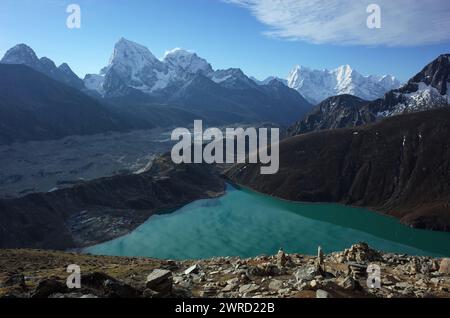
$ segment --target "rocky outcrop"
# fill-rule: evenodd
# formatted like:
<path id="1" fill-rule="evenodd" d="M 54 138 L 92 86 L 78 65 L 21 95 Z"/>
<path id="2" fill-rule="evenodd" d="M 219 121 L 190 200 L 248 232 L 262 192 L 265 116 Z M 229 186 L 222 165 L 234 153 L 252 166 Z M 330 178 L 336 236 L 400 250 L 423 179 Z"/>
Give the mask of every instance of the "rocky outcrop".
<path id="1" fill-rule="evenodd" d="M 296 135 L 314 131 L 343 128 L 363 125 L 374 120 L 375 118 L 360 110 L 362 106 L 369 102 L 358 97 L 350 95 L 340 95 L 338 96 L 330 97 L 319 104 L 301 120 L 288 129 L 291 135 Z"/>
<path id="2" fill-rule="evenodd" d="M 0 297 L 27 297 L 74 298 L 117 298 L 194 297 L 217 298 L 345 298 L 354 297 L 375 298 L 409 297 L 413 298 L 446 297 L 450 295 L 450 274 L 439 271 L 440 259 L 381 253 L 362 243 L 352 246 L 345 251 L 323 255 L 321 272 L 316 271 L 318 257 L 296 254 L 283 253 L 284 264 L 280 266 L 280 255 L 270 256 L 262 256 L 246 259 L 231 257 L 222 257 L 205 260 L 189 261 L 168 261 L 139 258 L 107 257 L 28 250 L 0 250 Z M 68 289 L 65 284 L 67 276 L 65 269 L 68 263 L 76 263 L 81 267 L 81 289 Z M 9 272 L 19 272 L 26 277 L 25 284 L 19 279 L 15 285 L 3 283 L 10 277 Z M 367 269 L 375 267 L 380 270 L 380 275 L 375 278 L 380 282 L 380 286 L 370 284 L 373 272 Z M 45 271 L 38 270 L 45 267 Z M 185 271 L 190 268 L 195 270 Z"/>
<path id="3" fill-rule="evenodd" d="M 212 167 L 205 165 L 174 165 L 169 155 L 156 158 L 151 169 L 141 174 L 129 174 L 99 179 L 79 184 L 72 187 L 51 192 L 31 194 L 20 198 L 0 200 L 0 248 L 35 248 L 62 249 L 82 247 L 109 240 L 125 234 L 139 226 L 153 214 L 175 208 L 195 200 L 221 194 L 224 190 L 224 183 Z"/>
<path id="4" fill-rule="evenodd" d="M 414 227 L 435 230 L 450 231 L 450 127 L 448 123 L 450 118 L 450 109 L 443 108 L 424 112 L 409 114 L 387 119 L 379 123 L 356 128 L 331 130 L 291 137 L 280 142 L 280 171 L 273 175 L 260 175 L 260 164 L 238 164 L 226 172 L 226 176 L 233 182 L 270 195 L 293 201 L 318 202 L 332 202 L 370 208 L 394 216 L 404 223 Z"/>

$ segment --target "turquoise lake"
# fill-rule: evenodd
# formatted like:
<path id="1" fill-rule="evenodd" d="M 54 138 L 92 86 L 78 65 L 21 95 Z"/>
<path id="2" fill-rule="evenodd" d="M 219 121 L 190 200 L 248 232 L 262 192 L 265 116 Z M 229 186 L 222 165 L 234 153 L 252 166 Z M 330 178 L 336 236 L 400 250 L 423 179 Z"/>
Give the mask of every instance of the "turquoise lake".
<path id="1" fill-rule="evenodd" d="M 295 203 L 277 199 L 244 189 L 239 189 L 227 184 L 227 191 L 225 195 L 214 199 L 198 200 L 179 209 L 172 213 L 153 216 L 130 234 L 102 244 L 87 248 L 85 252 L 99 255 L 140 256 L 168 259 L 199 259 L 220 256 L 234 256 L 249 257 L 265 254 L 275 254 L 280 247 L 290 253 L 315 254 L 319 245 L 327 252 L 340 251 L 355 243 L 363 241 L 374 247 L 383 251 L 414 255 L 450 256 L 450 233 L 428 231 L 413 229 L 401 224 L 395 219 L 362 209 L 333 204 L 319 204 Z"/>

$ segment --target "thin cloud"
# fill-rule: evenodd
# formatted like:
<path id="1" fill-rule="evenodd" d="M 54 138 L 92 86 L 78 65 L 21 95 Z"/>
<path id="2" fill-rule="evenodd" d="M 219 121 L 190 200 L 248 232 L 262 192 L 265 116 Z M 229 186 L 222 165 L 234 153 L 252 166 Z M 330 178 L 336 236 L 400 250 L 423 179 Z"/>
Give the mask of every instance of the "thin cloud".
<path id="1" fill-rule="evenodd" d="M 446 42 L 450 41 L 450 0 L 340 0 L 336 1 L 322 0 L 222 0 L 228 3 L 238 5 L 247 9 L 261 22 L 265 24 L 270 28 L 263 33 L 272 37 L 323 44 L 327 43 L 349 45 L 388 46 L 414 46 Z M 381 8 L 382 29 L 369 29 L 366 24 L 369 15 L 366 11 L 368 4 L 378 4 Z"/>

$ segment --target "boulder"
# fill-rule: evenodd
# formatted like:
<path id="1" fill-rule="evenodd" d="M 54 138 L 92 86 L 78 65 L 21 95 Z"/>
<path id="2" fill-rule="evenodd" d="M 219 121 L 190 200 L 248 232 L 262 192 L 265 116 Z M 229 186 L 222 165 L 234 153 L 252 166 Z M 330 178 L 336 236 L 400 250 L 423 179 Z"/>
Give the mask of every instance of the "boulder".
<path id="1" fill-rule="evenodd" d="M 313 266 L 306 266 L 298 269 L 294 274 L 297 281 L 297 282 L 302 281 L 309 281 L 313 279 L 318 275 L 316 268 Z"/>
<path id="2" fill-rule="evenodd" d="M 441 264 L 440 262 L 439 272 L 443 274 L 450 274 L 450 258 L 446 258 L 442 259 Z"/>
<path id="3" fill-rule="evenodd" d="M 117 280 L 113 279 L 109 279 L 104 282 L 104 286 L 105 294 L 110 298 L 135 298 L 140 297 L 140 293 L 141 294 L 138 290 L 134 288 L 129 285 Z"/>
<path id="4" fill-rule="evenodd" d="M 63 283 L 59 281 L 54 277 L 49 277 L 51 278 L 41 280 L 31 296 L 33 298 L 47 298 L 52 295 L 55 294 L 62 293 L 66 293 L 68 290 L 67 286 Z"/>
<path id="5" fill-rule="evenodd" d="M 81 279 L 82 289 L 87 287 L 96 291 L 96 293 L 100 293 L 106 297 L 115 298 L 135 298 L 140 296 L 140 293 L 137 289 L 108 275 L 100 272 L 96 272 L 83 275 Z"/>
<path id="6" fill-rule="evenodd" d="M 146 283 L 146 288 L 157 292 L 161 294 L 161 297 L 169 296 L 172 292 L 173 280 L 172 272 L 168 270 L 159 269 L 155 269 L 152 273 L 148 275 Z"/>

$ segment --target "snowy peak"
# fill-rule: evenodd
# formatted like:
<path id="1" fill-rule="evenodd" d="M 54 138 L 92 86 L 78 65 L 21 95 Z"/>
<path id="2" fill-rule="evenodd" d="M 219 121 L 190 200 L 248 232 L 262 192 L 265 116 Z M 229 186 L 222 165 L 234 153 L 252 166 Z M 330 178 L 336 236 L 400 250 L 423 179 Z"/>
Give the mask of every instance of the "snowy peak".
<path id="1" fill-rule="evenodd" d="M 122 38 L 115 44 L 109 65 L 101 70 L 102 77 L 90 75 L 85 76 L 89 79 L 89 83 L 85 81 L 85 85 L 90 89 L 97 86 L 97 93 L 113 96 L 119 96 L 124 94 L 131 89 L 139 90 L 148 93 L 159 87 L 164 88 L 167 84 L 167 70 L 164 64 L 155 57 L 146 47 L 126 39 Z"/>
<path id="2" fill-rule="evenodd" d="M 167 52 L 166 53 L 163 60 L 169 67 L 177 72 L 185 72 L 191 74 L 195 74 L 199 72 L 205 75 L 207 75 L 213 72 L 211 65 L 204 59 L 198 56 L 196 53 L 185 50 L 177 48 Z"/>
<path id="3" fill-rule="evenodd" d="M 145 82 L 145 71 L 151 71 L 155 69 L 159 70 L 163 70 L 163 63 L 156 58 L 146 47 L 131 41 L 122 38 L 115 44 L 113 53 L 110 59 L 109 66 L 103 71 L 106 75 L 109 69 L 113 68 L 115 73 L 121 76 L 125 80 L 135 80 Z"/>
<path id="4" fill-rule="evenodd" d="M 420 72 L 413 77 L 404 86 L 397 90 L 393 90 L 386 95 L 384 104 L 377 109 L 377 117 L 384 117 L 409 112 L 421 111 L 429 109 L 447 106 L 450 102 L 450 54 L 445 54 L 440 56 L 429 64 Z"/>
<path id="5" fill-rule="evenodd" d="M 450 82 L 450 54 L 443 54 L 429 64 L 420 72 L 411 79 L 408 83 L 424 83 L 429 86 L 433 87 L 438 90 L 441 95 L 446 95 L 448 92 L 448 86 Z"/>
<path id="6" fill-rule="evenodd" d="M 382 97 L 387 91 L 400 87 L 400 82 L 390 75 L 380 76 L 373 75 L 364 76 L 352 69 L 350 65 L 343 65 L 333 70 L 315 70 L 303 66 L 297 65 L 289 74 L 287 78 L 288 86 L 295 89 L 309 101 L 316 104 L 332 96 L 347 94 L 353 95 L 368 100 L 373 100 Z"/>
<path id="7" fill-rule="evenodd" d="M 147 65 L 159 62 L 158 60 L 146 47 L 131 41 L 124 38 L 122 38 L 115 44 L 113 53 L 110 59 L 110 64 L 123 64 L 132 66 L 135 68 L 140 68 Z"/>

